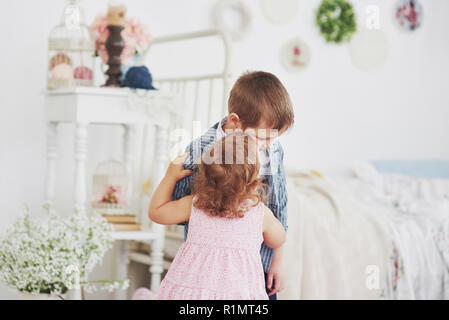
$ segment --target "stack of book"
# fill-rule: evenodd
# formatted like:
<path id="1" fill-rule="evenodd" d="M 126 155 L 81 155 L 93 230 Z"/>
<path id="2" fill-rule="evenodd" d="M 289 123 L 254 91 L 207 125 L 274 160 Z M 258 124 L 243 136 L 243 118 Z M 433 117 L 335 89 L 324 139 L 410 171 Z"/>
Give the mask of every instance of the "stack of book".
<path id="1" fill-rule="evenodd" d="M 136 221 L 136 217 L 133 215 L 108 215 L 104 214 L 102 215 L 109 223 L 113 224 L 114 227 L 116 231 L 137 231 L 141 229 L 140 225 Z"/>

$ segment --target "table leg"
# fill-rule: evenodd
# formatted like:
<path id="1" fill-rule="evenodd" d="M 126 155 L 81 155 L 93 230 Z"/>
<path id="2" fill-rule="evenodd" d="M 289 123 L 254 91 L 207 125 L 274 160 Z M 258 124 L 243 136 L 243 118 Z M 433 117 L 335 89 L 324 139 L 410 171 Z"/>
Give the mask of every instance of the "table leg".
<path id="1" fill-rule="evenodd" d="M 75 123 L 75 140 L 74 149 L 75 165 L 74 188 L 74 205 L 75 209 L 85 214 L 86 214 L 86 192 L 86 169 L 87 149 L 88 123 Z M 71 291 L 71 299 L 76 300 L 81 300 L 81 291 L 78 287 Z"/>
<path id="2" fill-rule="evenodd" d="M 129 258 L 130 246 L 130 242 L 126 240 L 118 240 L 119 250 L 118 262 L 117 266 L 115 280 L 124 280 L 128 279 L 128 266 L 130 261 Z M 116 290 L 114 294 L 114 300 L 127 300 L 127 290 Z"/>
<path id="3" fill-rule="evenodd" d="M 52 205 L 54 204 L 55 194 L 55 176 L 56 166 L 57 144 L 57 122 L 49 122 L 47 125 L 46 142 L 47 146 L 46 155 L 47 164 L 45 186 L 45 193 L 44 197 L 45 201 Z"/>
<path id="4" fill-rule="evenodd" d="M 165 237 L 165 226 L 152 222 L 152 230 L 157 234 L 157 238 L 152 242 L 152 264 L 150 268 L 151 278 L 151 290 L 155 293 L 158 291 L 161 280 L 161 275 L 163 271 L 163 253 Z M 155 144 L 156 157 L 155 170 L 153 184 L 153 192 L 164 176 L 168 160 L 168 127 L 157 125 L 156 128 L 156 137 Z"/>
<path id="5" fill-rule="evenodd" d="M 165 237 L 164 226 L 157 224 L 153 223 L 152 230 L 161 236 L 159 237 L 152 242 L 152 254 L 151 252 L 152 263 L 149 269 L 151 276 L 151 291 L 156 294 L 160 286 L 163 269 L 163 261 L 164 237 Z"/>
<path id="6" fill-rule="evenodd" d="M 75 208 L 81 212 L 85 214 L 86 212 L 86 201 L 87 197 L 86 182 L 86 169 L 87 149 L 88 127 L 88 123 L 76 123 L 75 130 L 75 166 L 74 189 L 74 198 Z"/>
<path id="7" fill-rule="evenodd" d="M 135 133 L 136 129 L 134 125 L 124 125 L 124 131 L 123 160 L 128 178 L 127 191 L 127 200 L 128 210 L 134 213 L 135 211 L 135 199 L 133 190 L 134 172 L 135 147 L 135 138 L 136 134 Z"/>

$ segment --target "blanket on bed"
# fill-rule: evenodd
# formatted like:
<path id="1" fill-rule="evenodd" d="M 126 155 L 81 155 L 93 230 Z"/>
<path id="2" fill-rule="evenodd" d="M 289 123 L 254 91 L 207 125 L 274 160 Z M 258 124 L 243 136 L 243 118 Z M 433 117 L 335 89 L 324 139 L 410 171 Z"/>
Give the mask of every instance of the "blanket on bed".
<path id="1" fill-rule="evenodd" d="M 289 196 L 288 209 L 288 221 L 289 229 L 284 250 L 284 266 L 286 274 L 286 288 L 278 294 L 280 299 L 377 299 L 381 297 L 387 272 L 387 267 L 392 249 L 392 240 L 388 227 L 375 211 L 355 201 L 343 193 L 325 179 L 311 172 L 290 172 L 287 176 L 287 188 Z"/>
<path id="2" fill-rule="evenodd" d="M 366 205 L 375 209 L 389 225 L 393 240 L 394 247 L 390 258 L 384 295 L 385 299 L 449 299 L 449 180 L 445 179 L 412 178 L 401 174 L 380 174 L 370 163 L 359 163 L 350 170 L 350 174 L 333 176 L 331 179 L 339 189 Z"/>

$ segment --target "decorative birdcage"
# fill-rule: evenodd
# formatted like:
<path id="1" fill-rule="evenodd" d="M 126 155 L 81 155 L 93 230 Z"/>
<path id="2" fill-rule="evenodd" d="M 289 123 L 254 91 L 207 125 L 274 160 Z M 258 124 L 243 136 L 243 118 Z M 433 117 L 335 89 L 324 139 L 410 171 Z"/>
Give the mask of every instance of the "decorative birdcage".
<path id="1" fill-rule="evenodd" d="M 80 0 L 68 0 L 68 4 L 63 11 L 61 22 L 51 30 L 49 37 L 48 48 L 48 61 L 47 84 L 48 89 L 52 89 L 79 86 L 92 86 L 93 82 L 95 45 L 90 37 L 88 29 L 84 21 L 84 13 L 79 4 Z"/>
<path id="2" fill-rule="evenodd" d="M 122 162 L 114 160 L 109 160 L 99 164 L 96 169 L 93 176 L 93 190 L 92 207 L 94 211 L 104 215 L 123 215 L 128 214 L 128 185 L 129 181 L 124 164 Z"/>

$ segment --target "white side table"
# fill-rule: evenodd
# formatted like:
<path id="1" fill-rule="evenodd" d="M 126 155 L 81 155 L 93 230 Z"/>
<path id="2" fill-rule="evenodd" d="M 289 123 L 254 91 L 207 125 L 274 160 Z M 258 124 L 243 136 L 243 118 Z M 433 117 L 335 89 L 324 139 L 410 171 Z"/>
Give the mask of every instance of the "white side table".
<path id="1" fill-rule="evenodd" d="M 100 124 L 123 125 L 125 129 L 124 150 L 124 160 L 127 170 L 131 170 L 134 157 L 133 148 L 133 141 L 135 125 L 155 125 L 156 129 L 155 150 L 155 170 L 153 178 L 153 186 L 157 186 L 165 173 L 165 169 L 168 162 L 168 132 L 171 116 L 180 104 L 172 94 L 158 91 L 142 91 L 135 93 L 126 88 L 106 88 L 76 87 L 74 88 L 53 90 L 45 92 L 47 131 L 47 170 L 45 186 L 45 199 L 52 203 L 55 197 L 55 178 L 57 127 L 58 123 L 65 122 L 73 123 L 75 131 L 74 156 L 75 160 L 74 187 L 74 207 L 82 212 L 87 213 L 86 168 L 88 137 L 88 124 Z M 116 279 L 127 279 L 127 266 L 129 262 L 129 241 L 133 240 L 142 241 L 148 241 L 152 247 L 152 264 L 150 268 L 151 278 L 151 291 L 156 292 L 159 287 L 163 270 L 164 227 L 153 222 L 150 230 L 118 232 L 112 234 L 114 240 L 120 241 L 119 264 L 117 270 Z M 126 299 L 126 291 L 116 291 L 116 299 Z M 73 294 L 73 298 L 80 298 L 80 294 L 78 290 Z"/>

